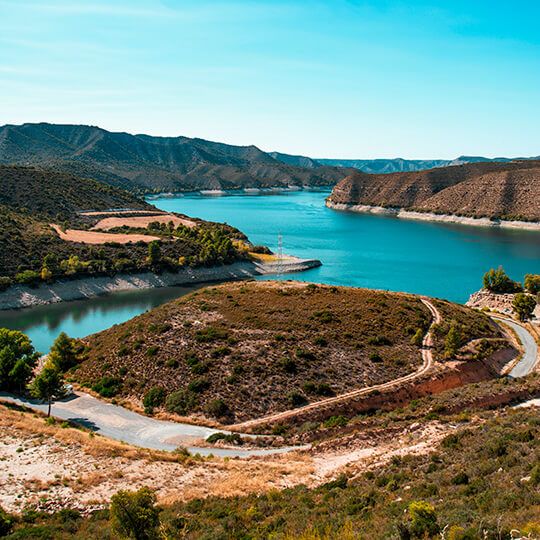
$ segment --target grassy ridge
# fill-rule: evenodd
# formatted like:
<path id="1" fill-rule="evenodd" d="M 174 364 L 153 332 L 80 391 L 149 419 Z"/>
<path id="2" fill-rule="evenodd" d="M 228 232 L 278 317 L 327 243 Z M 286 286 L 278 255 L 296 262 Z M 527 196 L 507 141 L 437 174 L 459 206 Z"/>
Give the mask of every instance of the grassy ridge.
<path id="1" fill-rule="evenodd" d="M 93 387 L 103 395 L 141 398 L 153 388 L 164 387 L 168 395 L 181 392 L 177 397 L 184 405 L 168 409 L 182 414 L 203 412 L 226 422 L 240 421 L 291 408 L 350 390 L 388 381 L 418 369 L 422 361 L 419 348 L 411 343 L 411 338 L 420 329 L 425 332 L 430 322 L 430 313 L 418 297 L 406 294 L 293 283 L 250 282 L 223 285 L 205 289 L 167 304 L 84 340 L 86 359 L 73 375 L 77 382 Z M 445 307 L 448 317 L 470 329 L 463 336 L 465 341 L 474 337 L 497 337 L 498 333 L 485 315 L 448 303 Z M 223 406 L 214 411 L 212 403 L 219 399 Z M 104 389 L 100 382 L 105 380 L 112 390 Z M 443 343 L 445 336 L 441 333 L 439 340 Z"/>

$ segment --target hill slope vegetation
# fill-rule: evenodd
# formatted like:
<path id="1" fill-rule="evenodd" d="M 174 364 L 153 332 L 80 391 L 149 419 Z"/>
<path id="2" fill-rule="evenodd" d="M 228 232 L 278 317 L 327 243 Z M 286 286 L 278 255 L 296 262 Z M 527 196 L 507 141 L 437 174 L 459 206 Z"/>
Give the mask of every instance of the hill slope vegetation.
<path id="1" fill-rule="evenodd" d="M 156 137 L 123 133 L 111 133 L 96 126 L 41 124 L 7 125 L 0 127 L 0 162 L 11 164 L 28 164 L 65 171 L 87 177 L 135 192 L 176 191 L 203 189 L 231 189 L 243 187 L 258 187 L 300 185 L 334 185 L 354 170 L 325 166 L 316 169 L 299 167 L 283 163 L 254 146 L 236 146 L 185 137 Z"/>
<path id="2" fill-rule="evenodd" d="M 360 289 L 309 285 L 297 283 L 249 282 L 228 284 L 202 290 L 164 305 L 122 324 L 85 339 L 85 360 L 74 374 L 75 380 L 108 397 L 115 395 L 140 400 L 150 391 L 160 387 L 170 399 L 168 410 L 182 414 L 203 413 L 227 423 L 255 418 L 274 412 L 286 410 L 333 395 L 387 381 L 415 371 L 422 363 L 420 349 L 412 343 L 413 334 L 426 331 L 431 319 L 430 312 L 417 296 Z M 454 304 L 440 302 L 445 321 L 439 327 L 438 338 L 442 345 L 451 326 L 460 327 L 460 340 L 466 342 L 473 338 L 498 337 L 498 332 L 485 315 Z M 439 342 L 435 350 L 442 350 Z"/>
<path id="3" fill-rule="evenodd" d="M 331 203 L 393 207 L 425 212 L 500 219 L 512 219 L 528 221 L 540 221 L 540 161 L 531 160 L 504 163 L 492 162 L 483 162 L 412 172 L 385 174 L 354 174 L 348 177 L 335 186 L 328 200 Z"/>

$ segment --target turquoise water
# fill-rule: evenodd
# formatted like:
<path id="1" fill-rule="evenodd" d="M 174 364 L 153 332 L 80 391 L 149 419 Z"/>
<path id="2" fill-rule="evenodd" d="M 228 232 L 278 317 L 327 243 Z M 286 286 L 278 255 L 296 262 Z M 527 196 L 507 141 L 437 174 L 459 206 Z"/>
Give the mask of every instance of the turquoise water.
<path id="1" fill-rule="evenodd" d="M 340 212 L 328 209 L 323 204 L 328 192 L 302 191 L 268 195 L 231 195 L 219 197 L 188 196 L 153 200 L 154 204 L 163 210 L 174 211 L 214 221 L 226 222 L 239 228 L 256 244 L 265 244 L 277 251 L 279 231 L 283 236 L 283 252 L 306 258 L 319 258 L 323 263 L 323 267 L 285 277 L 300 280 L 419 293 L 465 303 L 470 294 L 480 288 L 482 275 L 487 269 L 502 265 L 513 279 L 522 280 L 525 273 L 540 273 L 540 233 L 501 230 L 453 225 L 446 225 Z M 76 338 L 102 330 L 188 292 L 193 288 L 172 287 L 164 289 L 118 293 L 93 299 L 0 313 L 0 326 L 21 330 L 29 335 L 38 350 L 45 353 L 61 330 Z"/>
<path id="2" fill-rule="evenodd" d="M 267 245 L 277 251 L 279 231 L 283 237 L 283 251 L 304 258 L 319 258 L 324 266 L 293 276 L 299 280 L 419 293 L 465 303 L 471 293 L 481 288 L 482 275 L 490 268 L 502 265 L 512 278 L 521 281 L 525 273 L 540 273 L 540 232 L 504 230 L 469 226 L 440 224 L 335 211 L 323 206 L 328 192 L 302 191 L 261 196 L 231 195 L 219 197 L 188 196 L 173 198 L 162 198 L 152 201 L 160 209 L 179 212 L 209 220 L 229 223 L 243 231 L 253 243 Z"/>

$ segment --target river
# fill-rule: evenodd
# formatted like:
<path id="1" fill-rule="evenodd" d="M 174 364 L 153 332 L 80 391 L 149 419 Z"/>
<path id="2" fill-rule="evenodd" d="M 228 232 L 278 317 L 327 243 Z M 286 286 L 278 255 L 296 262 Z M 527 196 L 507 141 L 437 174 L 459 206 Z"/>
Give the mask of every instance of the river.
<path id="1" fill-rule="evenodd" d="M 274 194 L 211 196 L 189 195 L 177 197 L 161 197 L 150 201 L 160 209 L 178 212 L 214 221 L 226 222 L 242 230 L 253 243 L 266 245 L 278 250 L 278 234 L 282 234 L 283 252 L 306 258 L 319 258 L 324 266 L 286 277 L 307 281 L 419 293 L 465 303 L 470 294 L 480 288 L 483 273 L 490 268 L 502 265 L 513 279 L 522 280 L 525 273 L 540 273 L 540 232 L 521 231 L 424 222 L 335 211 L 324 207 L 324 200 L 329 191 L 304 191 Z M 61 330 L 76 338 L 105 329 L 192 290 L 184 286 L 163 289 L 118 293 L 94 299 L 0 313 L 0 326 L 20 330 L 28 334 L 38 350 L 45 353 Z"/>

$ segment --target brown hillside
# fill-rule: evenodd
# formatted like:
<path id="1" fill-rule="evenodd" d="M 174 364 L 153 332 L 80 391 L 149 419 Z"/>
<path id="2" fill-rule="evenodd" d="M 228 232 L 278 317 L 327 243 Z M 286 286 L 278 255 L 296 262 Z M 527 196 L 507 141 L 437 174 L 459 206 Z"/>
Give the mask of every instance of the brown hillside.
<path id="1" fill-rule="evenodd" d="M 204 413 L 226 422 L 241 421 L 284 410 L 331 395 L 388 381 L 415 371 L 422 363 L 420 348 L 411 344 L 411 337 L 419 329 L 425 331 L 431 320 L 430 312 L 416 295 L 286 282 L 249 282 L 225 284 L 193 293 L 83 340 L 85 344 L 85 359 L 74 374 L 76 382 L 91 387 L 105 397 L 119 396 L 137 401 L 153 388 L 163 387 L 167 395 L 183 391 L 179 414 Z M 444 361 L 439 353 L 452 321 L 458 325 L 463 343 L 477 337 L 499 337 L 498 332 L 485 315 L 451 303 L 438 302 L 444 323 L 438 325 L 436 349 L 437 357 Z M 209 403 L 221 399 L 227 408 L 218 413 L 209 408 Z"/>
<path id="2" fill-rule="evenodd" d="M 418 171 L 383 174 L 353 174 L 337 184 L 329 198 L 331 202 L 338 203 L 396 207 L 419 211 L 428 211 L 444 214 L 451 214 L 500 219 L 514 219 L 530 221 L 540 221 L 540 161 L 516 161 L 507 163 L 483 162 Z"/>

